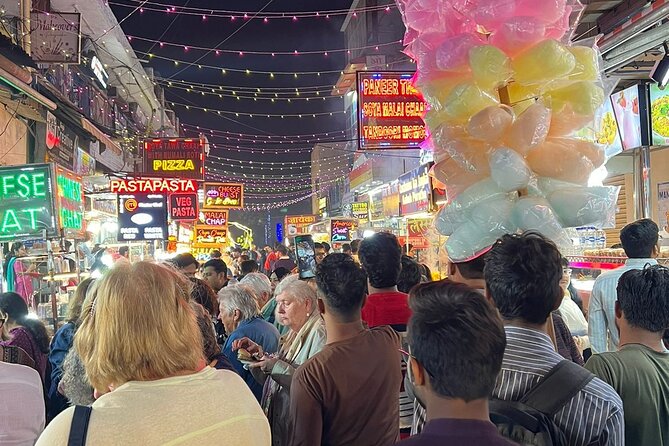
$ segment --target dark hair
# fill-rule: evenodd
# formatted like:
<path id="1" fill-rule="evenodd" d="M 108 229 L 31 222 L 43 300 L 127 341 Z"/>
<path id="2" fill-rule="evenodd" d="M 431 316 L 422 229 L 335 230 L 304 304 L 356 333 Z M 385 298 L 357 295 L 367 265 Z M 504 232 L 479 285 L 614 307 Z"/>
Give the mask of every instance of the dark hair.
<path id="1" fill-rule="evenodd" d="M 561 255 L 554 243 L 537 232 L 529 231 L 519 235 L 505 235 L 498 240 L 486 256 L 484 274 L 487 288 L 503 318 L 508 319 L 519 319 L 532 324 L 544 324 L 552 311 L 557 308 L 563 297 L 563 293 L 559 283 L 562 277 Z"/>
<path id="2" fill-rule="evenodd" d="M 118 254 L 122 256 L 125 256 L 129 251 L 129 247 L 127 246 L 121 246 L 118 250 Z"/>
<path id="3" fill-rule="evenodd" d="M 314 245 L 314 249 L 324 249 L 324 248 L 323 244 L 319 242 L 315 242 Z"/>
<path id="4" fill-rule="evenodd" d="M 322 294 L 326 307 L 333 312 L 345 319 L 350 319 L 360 312 L 365 299 L 367 286 L 365 273 L 350 256 L 342 253 L 335 253 L 326 257 L 316 268 L 316 282 L 319 290 Z"/>
<path id="5" fill-rule="evenodd" d="M 632 326 L 653 332 L 661 332 L 669 328 L 669 269 L 660 265 L 652 265 L 640 270 L 631 270 L 624 273 L 619 280 L 617 287 L 617 299 L 625 318 Z"/>
<path id="6" fill-rule="evenodd" d="M 454 262 L 453 264 L 458 270 L 460 274 L 463 278 L 471 280 L 484 279 L 485 254 L 483 254 L 470 260 L 463 262 Z"/>
<path id="7" fill-rule="evenodd" d="M 278 280 L 280 281 L 290 273 L 290 272 L 287 268 L 283 267 L 277 267 L 272 273 L 276 275 Z"/>
<path id="8" fill-rule="evenodd" d="M 227 275 L 228 268 L 224 261 L 220 259 L 211 259 L 203 265 L 203 269 L 209 268 L 209 267 L 213 268 L 216 272 L 217 273 L 224 273 Z"/>
<path id="9" fill-rule="evenodd" d="M 331 248 L 330 244 L 326 242 L 322 242 L 323 247 L 326 251 L 326 253 L 329 253 L 331 249 Z"/>
<path id="10" fill-rule="evenodd" d="M 242 262 L 240 266 L 241 274 L 244 275 L 258 271 L 259 267 L 257 262 L 253 260 L 246 260 Z"/>
<path id="11" fill-rule="evenodd" d="M 192 254 L 188 253 L 179 254 L 173 258 L 173 264 L 179 269 L 184 269 L 189 266 L 193 264 L 199 267 L 199 263 Z"/>
<path id="12" fill-rule="evenodd" d="M 398 278 L 397 287 L 400 292 L 408 293 L 413 287 L 421 282 L 422 278 L 422 273 L 419 264 L 411 258 L 405 255 L 403 255 L 401 259 L 401 270 Z"/>
<path id="13" fill-rule="evenodd" d="M 659 231 L 659 227 L 655 222 L 649 219 L 642 219 L 631 223 L 622 228 L 620 232 L 620 237 L 621 243 L 626 254 L 630 258 L 650 258 L 653 253 L 653 249 L 658 245 Z"/>
<path id="14" fill-rule="evenodd" d="M 419 264 L 419 268 L 420 267 L 422 271 L 420 271 L 424 274 L 426 282 L 431 282 L 432 280 L 432 272 L 430 268 L 425 264 Z"/>
<path id="15" fill-rule="evenodd" d="M 361 243 L 359 239 L 356 239 L 352 241 L 351 240 L 350 247 L 353 254 L 357 254 L 359 250 L 360 244 Z"/>
<path id="16" fill-rule="evenodd" d="M 5 261 L 3 265 L 3 272 L 5 279 L 7 279 L 8 273 L 9 262 L 10 262 L 12 258 L 18 257 L 17 255 L 18 251 L 25 245 L 21 242 L 14 242 L 9 250 L 4 252 L 5 257 Z"/>
<path id="17" fill-rule="evenodd" d="M 208 311 L 210 315 L 216 315 L 217 313 L 216 309 L 217 303 L 217 299 L 216 294 L 212 288 L 204 281 L 195 277 L 191 277 L 190 280 L 192 284 L 191 295 L 191 299 L 199 304 Z"/>
<path id="18" fill-rule="evenodd" d="M 488 398 L 491 394 L 501 368 L 506 342 L 506 337 L 502 322 L 495 310 L 482 295 L 465 285 L 446 280 L 418 285 L 410 294 L 409 305 L 412 311 L 408 329 L 411 353 L 429 374 L 431 387 L 434 392 L 442 397 L 462 399 L 467 402 L 479 399 Z"/>
<path id="19" fill-rule="evenodd" d="M 28 308 L 26 303 L 20 295 L 14 292 L 5 292 L 0 295 L 0 310 L 7 314 L 8 318 L 16 324 L 25 328 L 29 331 L 35 342 L 42 353 L 49 353 L 49 337 L 46 328 L 42 322 L 38 319 L 28 317 Z"/>
<path id="20" fill-rule="evenodd" d="M 350 244 L 348 243 L 346 243 L 342 245 L 342 251 L 343 253 L 347 253 L 352 252 L 352 249 Z"/>
<path id="21" fill-rule="evenodd" d="M 397 238 L 393 234 L 385 232 L 379 232 L 363 240 L 360 247 L 359 254 L 359 258 L 362 265 L 368 275 L 371 286 L 375 288 L 389 288 L 397 285 L 397 283 L 401 268 L 401 260 L 402 252 Z"/>
<path id="22" fill-rule="evenodd" d="M 276 249 L 281 255 L 286 255 L 288 254 L 288 250 L 287 250 L 286 246 L 282 245 L 278 245 Z"/>
<path id="23" fill-rule="evenodd" d="M 191 301 L 191 307 L 196 315 L 197 324 L 202 336 L 204 354 L 209 362 L 210 361 L 214 360 L 221 352 L 220 346 L 217 344 L 216 335 L 212 324 L 211 313 L 208 314 L 205 308 L 197 302 Z"/>
<path id="24" fill-rule="evenodd" d="M 220 250 L 215 249 L 210 252 L 210 258 L 213 259 L 220 259 L 222 256 Z"/>

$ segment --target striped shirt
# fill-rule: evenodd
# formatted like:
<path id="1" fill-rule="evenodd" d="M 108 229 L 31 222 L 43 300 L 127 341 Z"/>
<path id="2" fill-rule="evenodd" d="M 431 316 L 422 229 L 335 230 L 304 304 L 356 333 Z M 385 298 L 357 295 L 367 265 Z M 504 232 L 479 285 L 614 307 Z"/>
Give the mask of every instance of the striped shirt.
<path id="1" fill-rule="evenodd" d="M 570 446 L 601 445 L 624 445 L 624 422 L 622 401 L 612 388 L 598 378 L 594 378 L 573 398 L 556 413 L 553 419 L 555 423 L 564 433 Z M 531 329 L 507 326 L 505 330 L 507 338 L 507 345 L 504 355 L 502 369 L 493 392 L 494 397 L 509 401 L 518 401 L 563 359 L 555 350 L 549 337 L 544 333 Z"/>
<path id="2" fill-rule="evenodd" d="M 620 278 L 627 270 L 643 269 L 647 265 L 657 265 L 657 259 L 627 259 L 625 265 L 614 270 L 603 273 L 595 281 L 590 298 L 588 314 L 589 320 L 589 338 L 593 353 L 601 353 L 611 351 L 616 351 L 619 343 L 619 333 L 615 323 L 615 303 L 617 299 L 617 285 Z"/>

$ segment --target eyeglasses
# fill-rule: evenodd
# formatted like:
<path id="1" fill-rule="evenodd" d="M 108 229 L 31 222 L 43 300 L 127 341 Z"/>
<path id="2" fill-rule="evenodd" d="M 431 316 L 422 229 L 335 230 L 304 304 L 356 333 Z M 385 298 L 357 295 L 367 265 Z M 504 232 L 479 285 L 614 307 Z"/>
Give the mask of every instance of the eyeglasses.
<path id="1" fill-rule="evenodd" d="M 417 362 L 421 363 L 420 364 L 427 373 L 433 380 L 435 375 L 434 375 L 426 368 L 424 364 L 417 360 L 417 358 L 410 353 L 402 349 L 398 349 L 402 356 L 402 358 L 407 365 L 407 368 L 409 363 L 409 359 L 412 358 Z"/>

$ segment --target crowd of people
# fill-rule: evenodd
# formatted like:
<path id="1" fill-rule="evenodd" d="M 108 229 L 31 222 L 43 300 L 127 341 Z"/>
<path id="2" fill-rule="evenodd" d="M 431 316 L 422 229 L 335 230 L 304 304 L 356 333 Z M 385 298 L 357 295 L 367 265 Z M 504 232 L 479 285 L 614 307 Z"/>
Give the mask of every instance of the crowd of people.
<path id="1" fill-rule="evenodd" d="M 662 336 L 669 330 L 669 269 L 657 264 L 658 226 L 650 220 L 640 220 L 623 227 L 619 237 L 629 259 L 625 266 L 597 277 L 589 304 L 585 306 L 570 282 L 571 268 L 552 242 L 535 232 L 503 236 L 483 254 L 466 262 L 448 264 L 448 278 L 436 281 L 390 233 L 378 232 L 335 253 L 328 244 L 316 244 L 316 278 L 300 280 L 292 254 L 283 244 L 252 254 L 236 251 L 226 260 L 219 253 L 201 265 L 191 254 L 180 254 L 164 263 L 121 261 L 99 278 L 82 281 L 70 301 L 67 320 L 50 339 L 45 326 L 30 314 L 24 297 L 12 291 L 0 294 L 0 396 L 0 445 L 108 445 L 209 444 L 299 446 L 330 445 L 624 445 L 669 445 L 669 352 Z"/>

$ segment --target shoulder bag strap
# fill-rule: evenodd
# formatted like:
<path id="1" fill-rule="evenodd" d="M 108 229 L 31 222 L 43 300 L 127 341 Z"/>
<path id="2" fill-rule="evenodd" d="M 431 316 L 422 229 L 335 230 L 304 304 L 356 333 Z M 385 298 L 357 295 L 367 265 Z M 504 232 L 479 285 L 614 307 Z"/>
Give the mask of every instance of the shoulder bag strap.
<path id="1" fill-rule="evenodd" d="M 92 412 L 92 408 L 88 406 L 82 406 L 76 405 L 72 420 L 68 442 L 68 446 L 83 446 L 86 444 L 86 440 L 90 417 Z"/>
<path id="2" fill-rule="evenodd" d="M 594 378 L 593 374 L 584 368 L 568 360 L 564 360 L 559 363 L 530 390 L 520 401 L 528 406 L 545 414 L 552 416 L 559 410 L 590 382 Z"/>

